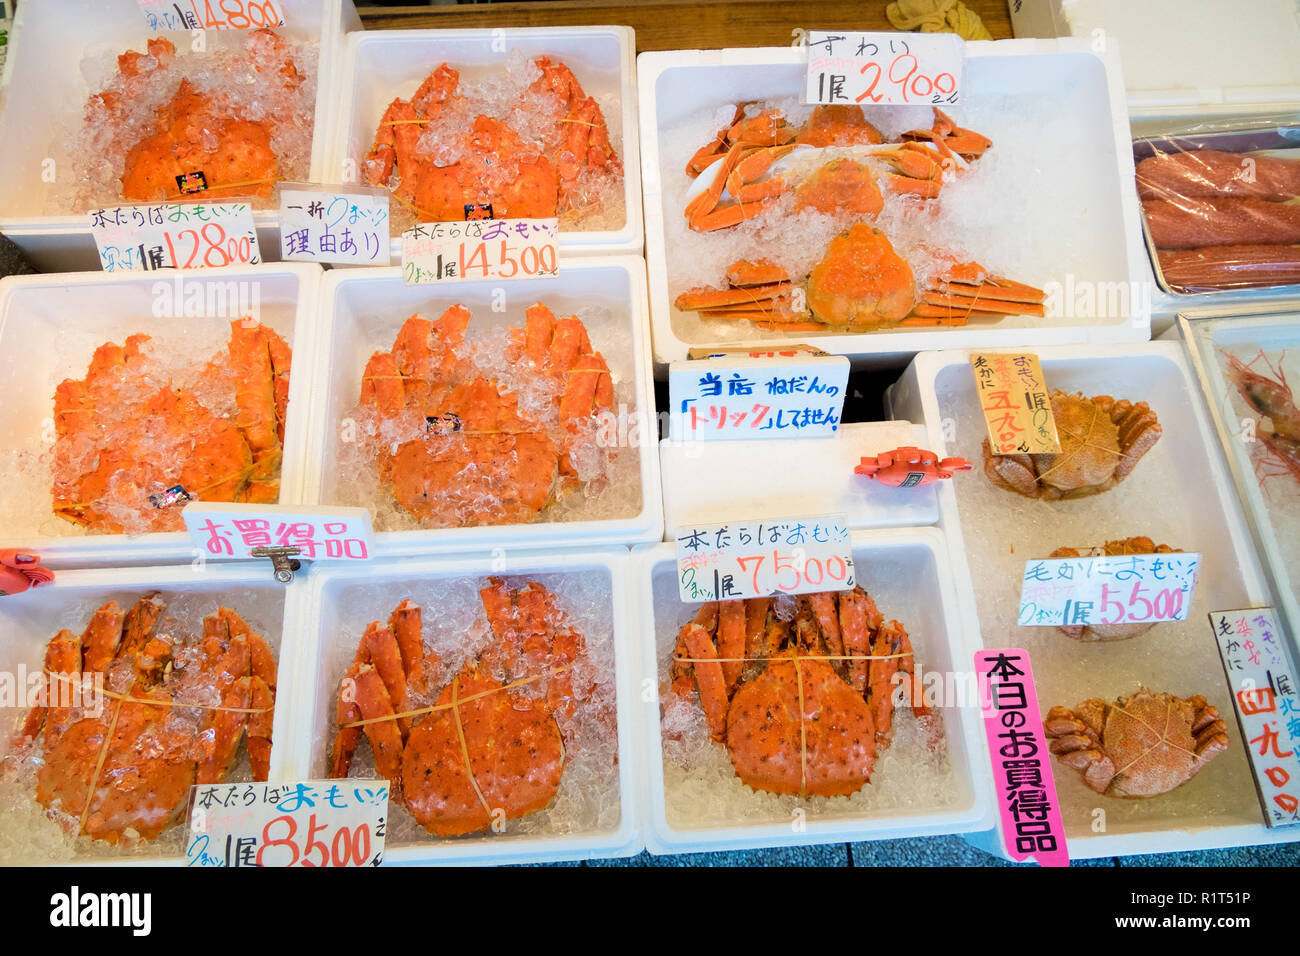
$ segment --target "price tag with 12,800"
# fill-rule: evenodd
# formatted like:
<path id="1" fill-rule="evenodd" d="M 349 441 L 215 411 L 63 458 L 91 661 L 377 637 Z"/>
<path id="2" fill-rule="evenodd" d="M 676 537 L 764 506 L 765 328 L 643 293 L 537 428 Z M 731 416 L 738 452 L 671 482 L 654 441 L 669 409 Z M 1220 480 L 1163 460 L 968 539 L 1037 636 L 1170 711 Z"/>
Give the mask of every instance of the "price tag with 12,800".
<path id="1" fill-rule="evenodd" d="M 712 525 L 693 525 L 683 528 L 676 536 L 679 592 L 683 601 L 693 602 L 763 597 L 776 593 L 796 594 L 851 589 L 855 584 L 850 535 L 844 514 L 809 517 L 767 519 Z"/>
<path id="2" fill-rule="evenodd" d="M 1018 621 L 1021 626 L 1112 626 L 1186 620 L 1190 609 L 1201 557 L 1198 553 L 1173 552 L 1141 555 L 1112 555 L 1027 561 L 1025 566 Z"/>
<path id="3" fill-rule="evenodd" d="M 204 784 L 194 787 L 185 865 L 195 867 L 303 866 L 312 867 L 377 866 L 382 862 L 390 794 L 388 781 L 345 778 L 287 783 Z"/>
<path id="4" fill-rule="evenodd" d="M 150 271 L 163 268 L 194 269 L 258 263 L 262 261 L 251 208 L 246 201 L 209 202 L 111 206 L 89 213 L 91 231 L 97 246 L 104 271 Z"/>
<path id="5" fill-rule="evenodd" d="M 407 285 L 472 280 L 548 278 L 558 276 L 558 219 L 481 219 L 458 222 L 421 223 L 402 234 L 402 273 Z"/>
<path id="6" fill-rule="evenodd" d="M 810 31 L 808 35 L 808 58 L 805 102 L 812 104 L 913 105 L 934 105 L 945 108 L 959 103 L 964 59 L 964 41 L 953 33 L 877 33 Z"/>
<path id="7" fill-rule="evenodd" d="M 285 23 L 280 0 L 137 0 L 150 29 L 157 31 L 179 30 L 228 29 L 239 30 L 284 27 Z"/>

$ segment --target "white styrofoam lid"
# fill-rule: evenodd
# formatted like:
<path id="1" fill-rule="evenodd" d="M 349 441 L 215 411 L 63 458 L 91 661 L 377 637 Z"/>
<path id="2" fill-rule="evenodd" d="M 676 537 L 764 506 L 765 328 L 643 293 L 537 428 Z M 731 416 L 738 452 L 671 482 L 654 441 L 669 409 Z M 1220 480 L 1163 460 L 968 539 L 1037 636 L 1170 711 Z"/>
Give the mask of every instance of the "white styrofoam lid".
<path id="1" fill-rule="evenodd" d="M 1117 39 L 1131 107 L 1231 104 L 1249 105 L 1300 101 L 1300 6 L 1293 0 L 1060 0 L 1062 16 L 1071 35 L 1085 38 L 1106 36 Z"/>
<path id="2" fill-rule="evenodd" d="M 871 422 L 844 425 L 835 437 L 774 440 L 660 442 L 660 450 L 667 537 L 671 540 L 675 529 L 693 523 L 715 523 L 759 518 L 844 513 L 851 528 L 918 527 L 938 523 L 937 485 L 903 489 L 886 486 L 853 472 L 862 458 L 903 446 L 926 447 L 926 427 L 905 422 Z"/>

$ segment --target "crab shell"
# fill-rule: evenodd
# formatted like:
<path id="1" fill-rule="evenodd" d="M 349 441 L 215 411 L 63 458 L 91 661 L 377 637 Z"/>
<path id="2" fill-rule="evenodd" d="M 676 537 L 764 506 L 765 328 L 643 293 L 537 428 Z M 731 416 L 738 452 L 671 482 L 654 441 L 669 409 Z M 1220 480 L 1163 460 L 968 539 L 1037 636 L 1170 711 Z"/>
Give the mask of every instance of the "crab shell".
<path id="1" fill-rule="evenodd" d="M 878 328 L 897 322 L 907 316 L 916 302 L 914 274 L 907 261 L 896 253 L 884 233 L 864 223 L 856 223 L 831 241 L 823 258 L 813 269 L 807 281 L 807 304 L 814 317 L 829 324 L 845 325 L 854 330 Z"/>
<path id="2" fill-rule="evenodd" d="M 1081 772 L 1085 784 L 1097 793 L 1115 797 L 1142 798 L 1162 795 L 1187 782 L 1229 746 L 1226 728 L 1216 708 L 1209 706 L 1202 695 L 1184 698 L 1165 693 L 1153 694 L 1143 687 L 1136 694 L 1110 704 L 1099 698 L 1090 698 L 1074 708 L 1052 707 L 1043 723 L 1051 751 L 1064 764 Z"/>
<path id="3" fill-rule="evenodd" d="M 1154 446 L 1162 432 L 1155 414 L 1145 402 L 1133 403 L 1103 395 L 1088 398 L 1054 389 L 1049 396 L 1062 451 L 1058 454 L 1034 454 L 994 455 L 987 438 L 982 445 L 985 473 L 993 484 L 1026 496 L 1050 500 L 1086 497 L 1107 491 L 1129 475 L 1143 456 Z"/>
<path id="4" fill-rule="evenodd" d="M 1110 625 L 1102 624 L 1064 626 L 1059 629 L 1071 638 L 1087 642 L 1127 640 L 1142 635 L 1154 627 L 1157 622 L 1119 623 Z M 1134 537 L 1120 540 L 1107 541 L 1101 551 L 1108 556 L 1141 555 L 1173 553 L 1177 550 L 1163 544 L 1157 546 L 1149 537 Z M 1074 558 L 1084 556 L 1075 548 L 1063 547 L 1055 550 L 1048 556 L 1053 559 Z"/>

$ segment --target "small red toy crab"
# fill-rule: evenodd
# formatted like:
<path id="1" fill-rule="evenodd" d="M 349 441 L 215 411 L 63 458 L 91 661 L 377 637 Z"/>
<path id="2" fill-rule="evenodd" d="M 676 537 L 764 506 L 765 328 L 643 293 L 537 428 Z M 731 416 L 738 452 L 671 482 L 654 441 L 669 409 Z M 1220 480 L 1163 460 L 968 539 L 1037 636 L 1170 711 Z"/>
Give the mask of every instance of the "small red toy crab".
<path id="1" fill-rule="evenodd" d="M 40 565 L 38 556 L 17 551 L 0 549 L 0 595 L 21 593 L 31 587 L 49 583 L 54 580 L 54 573 Z"/>
<path id="2" fill-rule="evenodd" d="M 881 453 L 875 457 L 863 457 L 859 465 L 853 470 L 855 474 L 865 475 L 883 484 L 898 487 L 918 487 L 953 477 L 953 472 L 971 470 L 972 464 L 963 458 L 946 458 L 939 460 L 935 452 L 914 447 L 905 446 Z"/>

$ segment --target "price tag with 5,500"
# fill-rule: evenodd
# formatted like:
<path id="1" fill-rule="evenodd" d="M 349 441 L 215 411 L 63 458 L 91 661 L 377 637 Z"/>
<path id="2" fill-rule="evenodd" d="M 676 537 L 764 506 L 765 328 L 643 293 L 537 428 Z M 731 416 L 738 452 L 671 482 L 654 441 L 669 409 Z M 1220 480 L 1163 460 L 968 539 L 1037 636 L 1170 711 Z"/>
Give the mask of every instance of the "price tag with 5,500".
<path id="1" fill-rule="evenodd" d="M 1142 555 L 1111 555 L 1027 561 L 1024 574 L 1018 620 L 1021 626 L 1091 627 L 1187 620 L 1200 565 L 1201 554 L 1174 552 Z"/>
<path id="2" fill-rule="evenodd" d="M 258 263 L 262 261 L 251 208 L 247 201 L 208 202 L 113 206 L 90 212 L 90 226 L 104 271 L 150 271 L 163 268 L 194 269 Z"/>
<path id="3" fill-rule="evenodd" d="M 504 280 L 554 277 L 558 275 L 558 220 L 552 219 L 478 219 L 459 222 L 422 223 L 402 233 L 402 273 L 406 284 L 418 284 L 480 280 Z"/>
<path id="4" fill-rule="evenodd" d="M 808 58 L 805 102 L 813 104 L 912 105 L 934 105 L 946 108 L 959 103 L 964 59 L 964 41 L 954 33 L 878 33 L 810 31 L 808 35 Z"/>

